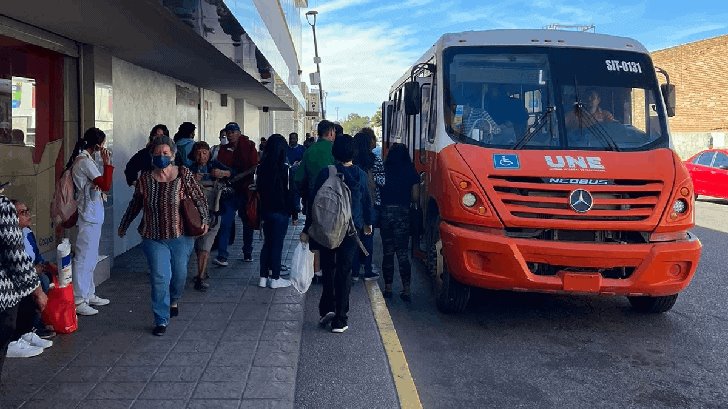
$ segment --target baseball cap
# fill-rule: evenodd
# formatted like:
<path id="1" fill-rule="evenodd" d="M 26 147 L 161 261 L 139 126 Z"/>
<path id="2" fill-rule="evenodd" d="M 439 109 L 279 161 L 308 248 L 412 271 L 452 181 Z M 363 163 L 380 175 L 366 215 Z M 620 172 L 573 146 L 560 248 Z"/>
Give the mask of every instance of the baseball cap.
<path id="1" fill-rule="evenodd" d="M 240 126 L 235 122 L 231 122 L 227 124 L 224 129 L 226 132 L 229 131 L 240 131 Z"/>

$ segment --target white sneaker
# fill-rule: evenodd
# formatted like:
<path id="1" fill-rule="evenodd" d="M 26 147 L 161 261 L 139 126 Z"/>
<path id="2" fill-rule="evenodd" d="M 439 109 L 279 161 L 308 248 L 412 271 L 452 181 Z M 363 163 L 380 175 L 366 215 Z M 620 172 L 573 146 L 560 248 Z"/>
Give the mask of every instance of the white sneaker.
<path id="1" fill-rule="evenodd" d="M 82 302 L 76 306 L 76 312 L 78 315 L 89 316 L 94 315 L 98 313 L 98 310 L 95 309 L 85 302 Z"/>
<path id="2" fill-rule="evenodd" d="M 110 300 L 102 298 L 96 295 L 92 295 L 94 296 L 91 296 L 88 303 L 93 306 L 104 306 L 110 304 Z"/>
<path id="3" fill-rule="evenodd" d="M 314 274 L 317 277 L 322 277 L 323 275 L 322 271 L 320 269 L 319 271 L 315 271 Z"/>
<path id="4" fill-rule="evenodd" d="M 43 348 L 43 349 L 51 347 L 54 343 L 52 341 L 43 339 L 38 336 L 35 332 L 30 332 L 21 336 L 21 338 L 32 346 Z"/>
<path id="5" fill-rule="evenodd" d="M 283 288 L 288 287 L 292 285 L 291 281 L 286 279 L 280 278 L 276 279 L 272 279 L 270 282 L 270 288 L 274 289 L 279 288 Z"/>
<path id="6" fill-rule="evenodd" d="M 33 346 L 21 337 L 21 338 L 15 341 L 9 343 L 7 352 L 6 357 L 11 358 L 26 358 L 35 356 L 39 355 L 43 352 L 43 348 L 35 346 Z"/>
<path id="7" fill-rule="evenodd" d="M 268 278 L 264 277 L 260 277 L 258 286 L 261 288 L 266 288 L 268 285 Z"/>

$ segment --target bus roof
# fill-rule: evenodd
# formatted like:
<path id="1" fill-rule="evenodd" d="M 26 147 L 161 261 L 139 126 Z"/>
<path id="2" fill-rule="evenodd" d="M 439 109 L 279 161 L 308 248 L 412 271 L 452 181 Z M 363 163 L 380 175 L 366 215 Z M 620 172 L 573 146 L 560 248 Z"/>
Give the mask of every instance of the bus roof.
<path id="1" fill-rule="evenodd" d="M 516 45 L 567 47 L 592 48 L 630 51 L 648 53 L 647 49 L 639 42 L 631 38 L 614 36 L 587 32 L 556 30 L 500 29 L 502 30 L 470 31 L 459 33 L 444 34 L 440 39 L 442 48 L 454 46 L 505 45 L 503 46 Z"/>
<path id="2" fill-rule="evenodd" d="M 441 36 L 438 40 L 416 63 L 428 62 L 432 57 L 434 53 L 452 46 L 529 46 L 582 48 L 629 51 L 647 54 L 650 53 L 642 44 L 632 38 L 586 32 L 559 30 L 533 29 L 498 29 L 500 30 L 470 31 L 458 33 L 448 33 Z M 391 87 L 390 93 L 409 80 L 409 70 Z"/>

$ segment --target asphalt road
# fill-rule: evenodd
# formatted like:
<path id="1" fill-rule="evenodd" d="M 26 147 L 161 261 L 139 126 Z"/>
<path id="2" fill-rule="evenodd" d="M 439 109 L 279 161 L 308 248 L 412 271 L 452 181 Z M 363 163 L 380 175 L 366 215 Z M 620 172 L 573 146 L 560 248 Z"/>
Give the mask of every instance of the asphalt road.
<path id="1" fill-rule="evenodd" d="M 443 315 L 436 310 L 429 280 L 422 267 L 413 273 L 413 301 L 409 306 L 396 297 L 388 304 L 424 408 L 524 407 L 543 408 L 627 407 L 642 408 L 728 408 L 728 315 L 726 309 L 728 293 L 726 261 L 728 257 L 728 201 L 699 201 L 698 206 L 698 226 L 694 230 L 704 245 L 702 260 L 693 282 L 670 312 L 658 316 L 633 313 L 625 297 L 567 296 L 474 290 L 467 311 L 458 315 Z M 395 283 L 395 295 L 400 288 Z"/>

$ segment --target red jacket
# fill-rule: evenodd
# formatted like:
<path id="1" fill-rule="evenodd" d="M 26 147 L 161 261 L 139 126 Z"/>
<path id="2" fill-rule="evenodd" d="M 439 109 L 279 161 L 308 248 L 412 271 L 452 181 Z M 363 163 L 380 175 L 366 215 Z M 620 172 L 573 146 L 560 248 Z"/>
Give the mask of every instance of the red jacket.
<path id="1" fill-rule="evenodd" d="M 233 173 L 233 177 L 238 174 L 257 166 L 258 162 L 258 154 L 255 143 L 249 140 L 247 136 L 241 135 L 238 141 L 237 147 L 234 147 L 230 144 L 225 145 L 220 148 L 217 159 L 218 161 L 232 169 Z M 253 183 L 253 173 L 240 180 L 233 185 L 237 192 L 247 192 L 249 185 Z"/>

